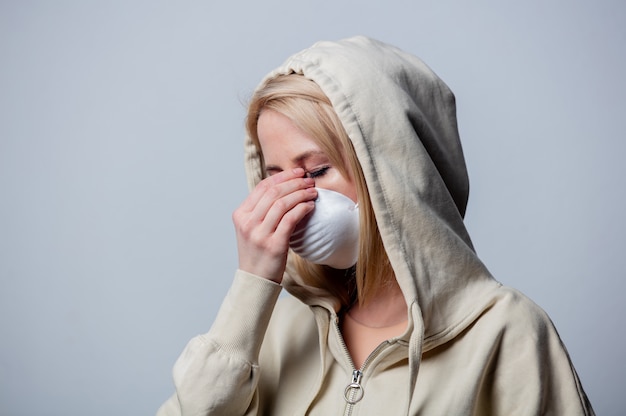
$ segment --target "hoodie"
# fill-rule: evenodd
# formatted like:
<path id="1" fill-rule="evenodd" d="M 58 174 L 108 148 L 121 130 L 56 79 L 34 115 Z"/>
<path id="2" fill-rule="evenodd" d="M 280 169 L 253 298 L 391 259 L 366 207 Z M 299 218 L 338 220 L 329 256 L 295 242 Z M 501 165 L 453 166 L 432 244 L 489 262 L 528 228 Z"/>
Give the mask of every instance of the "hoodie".
<path id="1" fill-rule="evenodd" d="M 383 242 L 408 308 L 408 328 L 404 334 L 380 344 L 359 370 L 353 367 L 339 331 L 338 304 L 329 292 L 306 286 L 289 263 L 282 285 L 291 295 L 278 299 L 281 286 L 239 270 L 210 331 L 191 340 L 174 366 L 175 395 L 162 406 L 158 414 L 211 415 L 337 415 L 594 415 L 565 348 L 547 314 L 527 297 L 495 280 L 477 256 L 463 221 L 469 192 L 469 183 L 457 127 L 454 95 L 432 70 L 416 57 L 390 45 L 361 36 L 334 42 L 320 42 L 293 56 L 265 79 L 295 72 L 315 81 L 329 98 L 351 140 L 362 168 Z M 251 188 L 262 179 L 260 154 L 249 138 L 245 142 L 245 164 Z"/>

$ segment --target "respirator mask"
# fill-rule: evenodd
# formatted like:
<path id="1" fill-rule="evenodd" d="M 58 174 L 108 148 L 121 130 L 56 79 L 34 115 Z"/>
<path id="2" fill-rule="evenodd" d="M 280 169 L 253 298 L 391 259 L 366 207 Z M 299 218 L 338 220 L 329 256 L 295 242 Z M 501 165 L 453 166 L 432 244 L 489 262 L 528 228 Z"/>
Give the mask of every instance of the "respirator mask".
<path id="1" fill-rule="evenodd" d="M 351 199 L 340 193 L 322 188 L 317 188 L 318 194 L 314 210 L 302 219 L 297 225 L 290 239 L 290 248 L 301 257 L 315 264 L 326 265 L 338 269 L 346 269 L 355 265 L 358 259 L 359 243 L 359 215 L 358 206 Z"/>

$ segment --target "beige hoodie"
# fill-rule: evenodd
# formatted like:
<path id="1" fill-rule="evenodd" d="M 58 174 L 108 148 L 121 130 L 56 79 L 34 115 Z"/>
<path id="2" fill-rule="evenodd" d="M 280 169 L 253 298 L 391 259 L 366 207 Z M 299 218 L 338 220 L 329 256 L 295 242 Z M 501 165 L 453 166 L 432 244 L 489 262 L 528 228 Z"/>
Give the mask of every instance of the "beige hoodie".
<path id="1" fill-rule="evenodd" d="M 192 339 L 173 368 L 176 394 L 160 408 L 159 415 L 456 415 L 594 415 L 565 349 L 547 314 L 522 294 L 495 281 L 475 253 L 463 222 L 469 186 L 456 124 L 454 96 L 445 84 L 419 59 L 387 44 L 361 37 L 335 42 L 321 42 L 293 56 L 267 77 L 296 72 L 315 81 L 329 97 L 351 139 L 364 173 L 383 241 L 408 306 L 409 326 L 405 334 L 381 344 L 356 373 L 339 333 L 336 301 L 327 293 L 305 286 L 289 266 L 282 285 L 292 294 L 277 301 L 281 286 L 239 270 L 209 333 Z M 261 180 L 260 157 L 250 139 L 246 140 L 246 166 L 251 187 Z"/>

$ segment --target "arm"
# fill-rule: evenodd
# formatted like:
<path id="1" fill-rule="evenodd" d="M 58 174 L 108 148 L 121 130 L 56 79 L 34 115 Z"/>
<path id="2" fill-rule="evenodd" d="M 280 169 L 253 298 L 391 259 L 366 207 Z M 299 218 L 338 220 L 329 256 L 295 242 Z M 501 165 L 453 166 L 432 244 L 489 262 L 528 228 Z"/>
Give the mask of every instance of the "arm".
<path id="1" fill-rule="evenodd" d="M 258 405 L 257 386 L 259 373 L 258 356 L 269 321 L 280 290 L 280 283 L 285 270 L 290 237 L 297 223 L 313 209 L 317 194 L 312 179 L 304 177 L 304 169 L 298 168 L 278 173 L 260 182 L 232 216 L 236 231 L 239 260 L 239 269 L 209 333 L 195 338 L 190 341 L 174 366 L 173 374 L 176 392 L 159 410 L 158 415 L 234 415 L 255 414 Z"/>
<path id="2" fill-rule="evenodd" d="M 193 338 L 188 344 L 174 366 L 173 373 L 176 392 L 159 410 L 158 415 L 233 415 L 256 414 L 257 401 L 255 395 L 259 372 L 258 363 L 258 355 L 273 308 L 280 292 L 281 287 L 275 283 L 239 270 L 236 274 L 233 284 L 227 294 L 210 331 L 206 334 Z"/>

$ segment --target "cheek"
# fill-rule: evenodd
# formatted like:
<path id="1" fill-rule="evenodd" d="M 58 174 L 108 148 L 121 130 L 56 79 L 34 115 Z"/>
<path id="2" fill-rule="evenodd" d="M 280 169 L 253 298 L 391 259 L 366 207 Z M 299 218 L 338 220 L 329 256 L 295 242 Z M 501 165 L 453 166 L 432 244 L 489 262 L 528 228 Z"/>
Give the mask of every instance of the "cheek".
<path id="1" fill-rule="evenodd" d="M 358 198 L 356 190 L 356 187 L 352 184 L 350 184 L 350 186 L 346 191 L 344 194 L 354 201 L 356 203 L 358 203 Z"/>
<path id="2" fill-rule="evenodd" d="M 316 179 L 316 186 L 326 189 L 332 190 L 343 194 L 351 199 L 356 203 L 358 198 L 357 197 L 356 187 L 353 182 L 346 179 L 338 172 L 333 172 L 333 174 L 327 177 Z"/>

